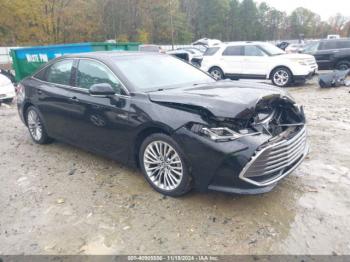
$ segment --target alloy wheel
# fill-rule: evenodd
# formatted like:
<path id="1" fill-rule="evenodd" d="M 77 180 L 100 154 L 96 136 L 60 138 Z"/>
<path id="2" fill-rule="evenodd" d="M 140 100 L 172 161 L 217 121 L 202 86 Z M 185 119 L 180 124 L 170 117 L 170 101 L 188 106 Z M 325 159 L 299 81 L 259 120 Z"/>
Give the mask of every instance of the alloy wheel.
<path id="1" fill-rule="evenodd" d="M 146 173 L 152 184 L 162 190 L 169 191 L 176 189 L 180 184 L 183 177 L 184 171 L 183 164 L 181 159 L 179 155 L 173 147 L 167 143 L 163 141 L 154 141 L 147 146 L 144 152 L 143 161 Z"/>
<path id="2" fill-rule="evenodd" d="M 212 69 L 210 73 L 215 80 L 221 80 L 222 78 L 222 74 L 219 69 Z"/>
<path id="3" fill-rule="evenodd" d="M 27 120 L 28 122 L 28 127 L 31 134 L 34 139 L 34 140 L 39 141 L 42 137 L 43 133 L 43 129 L 41 121 L 39 116 L 37 112 L 33 110 L 31 110 L 28 112 L 28 116 Z"/>
<path id="4" fill-rule="evenodd" d="M 288 83 L 289 79 L 289 74 L 285 70 L 281 69 L 279 70 L 278 70 L 274 73 L 273 78 L 274 78 L 274 82 L 279 86 L 284 86 Z"/>

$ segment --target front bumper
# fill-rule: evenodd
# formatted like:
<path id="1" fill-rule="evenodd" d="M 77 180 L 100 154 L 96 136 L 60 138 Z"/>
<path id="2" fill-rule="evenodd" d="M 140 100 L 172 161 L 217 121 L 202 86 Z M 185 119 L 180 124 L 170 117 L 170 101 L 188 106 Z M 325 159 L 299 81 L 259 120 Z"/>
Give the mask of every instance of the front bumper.
<path id="1" fill-rule="evenodd" d="M 306 156 L 309 150 L 307 142 L 307 138 L 306 127 L 304 126 L 301 130 L 296 133 L 292 138 L 283 140 L 277 143 L 274 143 L 257 150 L 255 154 L 247 165 L 243 169 L 240 174 L 239 178 L 249 183 L 260 187 L 269 186 L 277 182 L 289 174 L 300 165 Z"/>
<path id="2" fill-rule="evenodd" d="M 228 193 L 243 194 L 259 194 L 269 192 L 276 186 L 277 182 L 289 174 L 300 165 L 308 152 L 308 148 L 306 140 L 306 128 L 304 127 L 290 138 L 271 144 L 268 142 L 271 137 L 263 134 L 245 137 L 234 141 L 218 143 L 192 133 L 191 131 L 184 129 L 178 130 L 174 137 L 182 146 L 186 155 L 194 181 L 195 188 L 200 191 L 214 190 Z"/>
<path id="3" fill-rule="evenodd" d="M 313 75 L 314 77 L 317 73 L 317 70 L 313 71 L 308 73 L 309 74 L 303 75 L 294 75 L 293 78 L 294 82 L 304 82 L 313 78 Z"/>

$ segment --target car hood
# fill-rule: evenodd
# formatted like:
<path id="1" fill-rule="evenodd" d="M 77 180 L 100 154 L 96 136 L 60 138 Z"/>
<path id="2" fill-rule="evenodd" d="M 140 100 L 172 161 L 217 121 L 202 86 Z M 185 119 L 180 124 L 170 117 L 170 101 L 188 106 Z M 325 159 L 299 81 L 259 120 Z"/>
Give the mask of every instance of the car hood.
<path id="1" fill-rule="evenodd" d="M 246 119 L 251 118 L 255 111 L 257 104 L 261 101 L 284 99 L 294 102 L 288 93 L 281 89 L 268 85 L 251 82 L 241 81 L 218 81 L 218 82 L 173 89 L 158 91 L 149 93 L 150 101 L 171 106 L 178 105 L 182 108 L 193 107 L 204 109 L 216 117 Z"/>

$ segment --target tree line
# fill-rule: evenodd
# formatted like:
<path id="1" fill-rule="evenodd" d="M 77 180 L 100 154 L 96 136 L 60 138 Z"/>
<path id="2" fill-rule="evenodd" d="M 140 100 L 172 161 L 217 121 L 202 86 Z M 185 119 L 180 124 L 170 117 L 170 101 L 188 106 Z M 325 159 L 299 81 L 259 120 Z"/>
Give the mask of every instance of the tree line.
<path id="1" fill-rule="evenodd" d="M 289 15 L 274 8 L 263 2 L 259 4 L 251 0 L 91 0 L 0 0 L 0 46 L 51 44 L 92 41 L 104 41 L 108 39 L 114 39 L 120 42 L 130 41 L 135 42 L 163 44 L 169 44 L 173 42 L 177 44 L 189 43 L 202 37 L 215 38 L 225 41 L 248 40 L 272 40 L 295 39 L 302 35 L 306 38 L 323 38 L 330 34 L 339 34 L 345 37 L 350 36 L 350 23 L 348 19 L 340 14 L 336 14 L 327 21 L 322 21 L 319 15 L 302 7 L 297 8 Z"/>

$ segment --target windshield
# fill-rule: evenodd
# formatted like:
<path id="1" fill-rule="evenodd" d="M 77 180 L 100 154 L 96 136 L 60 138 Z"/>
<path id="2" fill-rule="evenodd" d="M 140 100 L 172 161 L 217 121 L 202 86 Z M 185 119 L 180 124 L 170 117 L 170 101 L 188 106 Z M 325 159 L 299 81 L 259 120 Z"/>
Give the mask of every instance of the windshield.
<path id="1" fill-rule="evenodd" d="M 319 44 L 319 42 L 313 42 L 308 44 L 304 47 L 303 51 L 306 53 L 313 53 L 317 51 Z"/>
<path id="2" fill-rule="evenodd" d="M 281 49 L 273 45 L 268 43 L 264 43 L 259 45 L 268 55 L 272 56 L 284 54 L 286 53 Z"/>
<path id="3" fill-rule="evenodd" d="M 194 84 L 215 82 L 215 80 L 205 73 L 186 63 L 174 57 L 166 55 L 145 55 L 141 56 L 129 56 L 116 59 L 115 63 L 122 73 L 123 73 L 138 91 L 154 91 L 160 89 L 174 88 L 178 86 L 189 84 Z"/>

